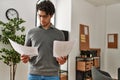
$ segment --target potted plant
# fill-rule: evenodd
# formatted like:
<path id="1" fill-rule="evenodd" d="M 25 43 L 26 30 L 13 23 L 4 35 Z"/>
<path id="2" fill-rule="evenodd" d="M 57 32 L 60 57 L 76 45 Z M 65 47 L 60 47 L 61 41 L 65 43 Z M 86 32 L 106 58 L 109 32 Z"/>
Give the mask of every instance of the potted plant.
<path id="1" fill-rule="evenodd" d="M 15 74 L 17 66 L 17 65 L 20 61 L 20 54 L 18 53 L 12 48 L 8 39 L 9 38 L 14 41 L 18 43 L 23 45 L 25 40 L 25 36 L 23 32 L 25 31 L 25 27 L 21 25 L 21 24 L 25 22 L 23 19 L 19 18 L 13 18 L 15 19 L 11 19 L 6 23 L 5 23 L 1 21 L 0 20 L 0 25 L 2 34 L 0 34 L 1 35 L 0 37 L 0 41 L 3 42 L 1 43 L 6 45 L 10 47 L 4 47 L 1 49 L 0 50 L 0 60 L 4 62 L 4 63 L 10 67 L 10 80 L 15 80 Z M 16 33 L 18 32 L 19 34 Z"/>

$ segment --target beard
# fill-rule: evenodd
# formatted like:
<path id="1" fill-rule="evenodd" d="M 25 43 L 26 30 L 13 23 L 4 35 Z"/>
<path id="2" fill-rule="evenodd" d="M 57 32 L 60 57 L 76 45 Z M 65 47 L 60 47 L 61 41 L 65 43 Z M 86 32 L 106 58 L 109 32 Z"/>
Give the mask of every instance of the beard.
<path id="1" fill-rule="evenodd" d="M 51 23 L 50 22 L 46 23 L 47 22 L 42 22 L 40 25 L 44 27 L 46 27 L 50 25 Z"/>

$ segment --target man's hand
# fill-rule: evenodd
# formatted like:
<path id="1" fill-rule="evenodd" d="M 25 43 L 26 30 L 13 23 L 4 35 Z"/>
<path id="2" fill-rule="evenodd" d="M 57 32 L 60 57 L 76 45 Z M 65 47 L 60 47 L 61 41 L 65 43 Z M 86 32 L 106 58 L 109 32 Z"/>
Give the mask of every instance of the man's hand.
<path id="1" fill-rule="evenodd" d="M 67 58 L 67 56 L 63 56 L 65 57 L 56 57 L 56 59 L 60 65 L 64 64 L 66 62 Z"/>
<path id="2" fill-rule="evenodd" d="M 27 63 L 29 61 L 30 57 L 27 55 L 21 55 L 21 59 L 23 63 Z"/>

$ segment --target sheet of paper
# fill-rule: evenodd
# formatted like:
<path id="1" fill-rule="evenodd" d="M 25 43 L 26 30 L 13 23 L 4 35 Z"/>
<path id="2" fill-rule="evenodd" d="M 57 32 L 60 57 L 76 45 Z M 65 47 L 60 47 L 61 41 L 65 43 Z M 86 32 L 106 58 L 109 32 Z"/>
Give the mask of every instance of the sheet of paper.
<path id="1" fill-rule="evenodd" d="M 12 46 L 15 51 L 22 55 L 25 54 L 23 55 L 28 55 L 32 57 L 33 56 L 39 55 L 38 54 L 38 48 L 36 47 L 29 47 L 18 44 L 10 39 L 9 40 Z"/>
<path id="2" fill-rule="evenodd" d="M 57 41 L 55 40 L 53 44 L 53 56 L 56 57 L 65 56 L 69 55 L 74 45 L 75 41 Z"/>

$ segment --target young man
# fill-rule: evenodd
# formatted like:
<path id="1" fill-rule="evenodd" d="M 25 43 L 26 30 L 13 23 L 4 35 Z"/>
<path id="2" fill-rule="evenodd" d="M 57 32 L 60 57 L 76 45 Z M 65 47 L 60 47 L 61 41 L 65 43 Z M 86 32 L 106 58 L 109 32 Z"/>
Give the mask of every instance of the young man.
<path id="1" fill-rule="evenodd" d="M 54 27 L 51 23 L 51 19 L 55 12 L 55 8 L 53 4 L 51 3 L 53 2 L 47 1 L 43 1 L 37 5 L 37 12 L 40 20 L 40 24 L 42 24 L 38 27 L 36 27 L 28 31 L 27 35 L 26 36 L 25 45 L 27 46 L 38 47 L 38 52 L 39 52 L 38 54 L 40 55 L 32 57 L 31 58 L 27 55 L 21 55 L 21 58 L 22 62 L 26 63 L 29 62 L 30 64 L 30 69 L 29 73 L 28 80 L 59 80 L 59 66 L 60 68 L 59 64 L 64 64 L 66 62 L 66 58 L 68 57 L 64 56 L 66 57 L 56 57 L 58 58 L 53 57 L 53 41 L 56 40 L 63 41 L 64 39 L 64 34 L 59 30 L 55 28 Z"/>

